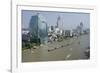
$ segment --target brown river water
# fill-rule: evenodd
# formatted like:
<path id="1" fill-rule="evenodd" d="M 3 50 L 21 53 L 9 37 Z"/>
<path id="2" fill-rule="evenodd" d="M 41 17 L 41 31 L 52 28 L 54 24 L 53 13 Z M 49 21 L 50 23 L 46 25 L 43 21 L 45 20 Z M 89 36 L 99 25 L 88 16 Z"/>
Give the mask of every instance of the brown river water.
<path id="1" fill-rule="evenodd" d="M 64 41 L 58 42 L 49 43 L 46 45 L 38 46 L 38 48 L 36 49 L 27 49 L 22 51 L 22 62 L 32 62 L 47 61 L 60 61 L 75 60 L 84 60 L 88 59 L 86 55 L 85 56 L 84 52 L 88 46 L 89 48 L 90 46 L 90 38 L 89 34 L 85 35 L 82 35 L 77 38 L 75 37 L 62 40 Z"/>

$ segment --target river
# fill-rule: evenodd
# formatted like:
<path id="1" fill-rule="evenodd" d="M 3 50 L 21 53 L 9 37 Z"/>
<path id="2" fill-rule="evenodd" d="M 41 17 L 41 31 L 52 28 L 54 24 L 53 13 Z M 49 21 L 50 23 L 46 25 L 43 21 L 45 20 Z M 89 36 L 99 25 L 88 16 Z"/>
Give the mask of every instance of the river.
<path id="1" fill-rule="evenodd" d="M 67 60 L 65 61 L 70 60 L 82 60 L 86 59 L 84 60 L 88 59 L 84 52 L 88 46 L 89 48 L 90 46 L 90 35 L 88 34 L 86 35 L 82 35 L 77 38 L 75 37 L 62 40 L 64 41 L 58 42 L 49 43 L 46 45 L 39 46 L 37 49 L 27 49 L 22 51 L 22 62 L 32 62 L 47 61 L 56 61 Z"/>

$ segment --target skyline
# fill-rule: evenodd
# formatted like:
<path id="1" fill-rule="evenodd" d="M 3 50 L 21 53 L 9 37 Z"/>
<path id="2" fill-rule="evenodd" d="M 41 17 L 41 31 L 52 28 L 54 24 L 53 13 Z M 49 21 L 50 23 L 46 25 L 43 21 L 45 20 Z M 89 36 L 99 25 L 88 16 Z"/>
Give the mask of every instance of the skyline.
<path id="1" fill-rule="evenodd" d="M 89 13 L 85 13 L 73 12 L 60 12 L 46 11 L 41 11 L 27 10 L 22 10 L 22 28 L 29 28 L 29 24 L 31 17 L 32 16 L 37 15 L 35 14 L 39 13 L 43 16 L 44 16 L 49 27 L 50 26 L 54 26 L 58 24 L 56 24 L 58 16 L 60 16 L 62 20 L 64 28 L 65 29 L 69 29 L 67 30 L 71 29 L 75 29 L 80 23 L 81 22 L 83 22 L 84 26 L 84 28 L 90 28 L 90 14 Z"/>

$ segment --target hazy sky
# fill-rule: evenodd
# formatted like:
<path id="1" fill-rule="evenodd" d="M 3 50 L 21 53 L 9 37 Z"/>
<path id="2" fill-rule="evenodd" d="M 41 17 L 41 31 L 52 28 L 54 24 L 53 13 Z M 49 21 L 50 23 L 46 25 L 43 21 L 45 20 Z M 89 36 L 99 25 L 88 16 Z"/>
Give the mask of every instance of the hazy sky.
<path id="1" fill-rule="evenodd" d="M 76 12 L 78 13 L 72 12 L 55 12 L 41 11 L 27 10 L 22 10 L 22 28 L 28 28 L 29 27 L 29 23 L 31 18 L 31 16 L 37 15 L 35 14 L 39 13 L 43 16 L 44 16 L 49 26 L 50 25 L 56 25 L 57 17 L 60 16 L 63 21 L 64 29 L 75 29 L 78 24 L 79 26 L 80 22 L 83 22 L 84 26 L 84 28 L 89 28 L 90 26 L 90 14 L 88 13 L 80 13 Z"/>

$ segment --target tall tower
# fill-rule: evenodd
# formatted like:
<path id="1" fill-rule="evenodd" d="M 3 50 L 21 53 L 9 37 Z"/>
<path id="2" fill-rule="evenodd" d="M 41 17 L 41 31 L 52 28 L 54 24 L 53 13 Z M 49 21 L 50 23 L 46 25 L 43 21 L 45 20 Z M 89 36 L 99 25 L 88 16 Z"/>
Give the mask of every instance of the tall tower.
<path id="1" fill-rule="evenodd" d="M 48 27 L 46 22 L 45 17 L 44 18 L 41 14 L 37 13 L 37 14 L 31 17 L 30 21 L 29 26 L 31 37 L 31 41 L 35 42 L 33 43 L 38 43 L 38 41 L 42 44 L 43 44 L 47 43 L 48 39 L 48 30 L 47 32 L 48 28 L 46 27 Z"/>
<path id="2" fill-rule="evenodd" d="M 57 22 L 56 23 L 58 28 L 62 29 L 63 31 L 63 22 L 60 16 L 57 17 Z"/>
<path id="3" fill-rule="evenodd" d="M 80 27 L 83 28 L 83 22 L 80 22 Z"/>
<path id="4" fill-rule="evenodd" d="M 83 31 L 83 22 L 80 22 L 80 24 L 81 34 Z"/>

